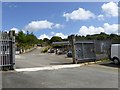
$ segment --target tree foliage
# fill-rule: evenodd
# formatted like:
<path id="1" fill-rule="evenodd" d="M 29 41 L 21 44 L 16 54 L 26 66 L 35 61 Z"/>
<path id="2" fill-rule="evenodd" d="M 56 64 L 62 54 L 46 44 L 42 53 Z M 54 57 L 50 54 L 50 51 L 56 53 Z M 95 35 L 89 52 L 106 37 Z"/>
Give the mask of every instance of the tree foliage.
<path id="1" fill-rule="evenodd" d="M 114 34 L 109 34 L 111 35 L 101 32 L 103 33 L 91 35 L 83 36 L 78 35 L 80 36 L 76 35 L 75 38 L 76 36 L 76 40 L 110 40 L 114 43 L 120 43 L 120 35 Z"/>
<path id="2" fill-rule="evenodd" d="M 16 42 L 18 47 L 23 48 L 28 48 L 33 46 L 38 43 L 39 43 L 39 41 L 35 35 L 33 33 L 29 34 L 30 33 L 24 34 L 21 30 L 16 36 Z"/>
<path id="3" fill-rule="evenodd" d="M 45 38 L 43 40 L 41 39 L 37 39 L 37 38 L 33 33 L 29 33 L 27 30 L 27 34 L 24 34 L 21 30 L 16 36 L 16 42 L 18 47 L 25 48 L 25 47 L 28 48 L 31 46 L 32 46 L 36 44 L 43 44 L 41 45 L 45 46 L 43 45 L 48 46 L 52 44 L 52 42 L 57 42 L 66 41 L 70 40 L 69 35 L 67 39 L 62 39 L 61 37 L 57 36 L 53 36 L 51 39 Z M 90 35 L 84 36 L 78 35 L 74 36 L 76 37 L 76 40 L 110 40 L 114 43 L 120 43 L 120 35 L 114 34 L 110 34 L 110 35 L 105 33 L 101 33 L 99 34 Z"/>
<path id="4" fill-rule="evenodd" d="M 57 36 L 53 36 L 50 40 L 51 44 L 53 42 L 59 42 L 63 41 L 61 37 Z"/>

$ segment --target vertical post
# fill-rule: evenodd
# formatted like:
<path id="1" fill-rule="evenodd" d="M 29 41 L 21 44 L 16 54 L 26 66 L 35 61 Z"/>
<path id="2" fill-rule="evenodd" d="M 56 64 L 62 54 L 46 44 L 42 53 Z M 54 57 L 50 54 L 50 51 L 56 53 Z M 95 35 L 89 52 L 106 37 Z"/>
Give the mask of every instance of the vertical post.
<path id="1" fill-rule="evenodd" d="M 94 44 L 93 47 L 94 57 L 94 61 L 96 61 L 96 46 L 95 45 L 96 41 L 94 39 L 93 44 Z"/>
<path id="2" fill-rule="evenodd" d="M 73 62 L 75 64 L 77 64 L 76 56 L 75 43 L 75 36 L 73 35 L 72 34 L 69 38 L 69 40 L 71 44 L 72 50 Z"/>
<path id="3" fill-rule="evenodd" d="M 12 37 L 12 41 L 13 53 L 13 64 L 12 62 L 14 68 L 15 63 L 15 31 L 12 31 L 13 35 Z"/>
<path id="4" fill-rule="evenodd" d="M 10 58 L 10 62 L 11 66 L 10 69 L 14 69 L 15 59 L 15 31 L 11 31 L 9 32 L 10 42 L 10 55 L 11 53 Z"/>
<path id="5" fill-rule="evenodd" d="M 0 71 L 2 70 L 1 65 L 2 67 L 2 49 L 1 51 L 2 47 L 2 32 L 0 30 Z M 2 73 L 0 73 L 0 74 L 1 74 Z"/>
<path id="6" fill-rule="evenodd" d="M 82 59 L 84 60 L 85 59 L 85 55 L 86 55 L 84 52 L 84 48 L 85 50 L 84 45 L 86 44 L 82 42 L 81 44 L 82 48 L 81 47 L 82 51 Z"/>

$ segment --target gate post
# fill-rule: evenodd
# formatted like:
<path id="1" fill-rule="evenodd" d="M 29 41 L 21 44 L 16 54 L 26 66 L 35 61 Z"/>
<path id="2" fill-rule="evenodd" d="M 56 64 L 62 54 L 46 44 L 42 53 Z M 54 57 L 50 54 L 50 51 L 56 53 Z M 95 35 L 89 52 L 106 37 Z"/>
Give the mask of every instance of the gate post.
<path id="1" fill-rule="evenodd" d="M 68 37 L 69 40 L 71 44 L 72 50 L 73 62 L 75 64 L 79 63 L 78 62 L 76 59 L 76 55 L 75 57 L 76 53 L 75 48 L 75 44 L 76 38 L 75 40 L 75 35 L 72 35 Z"/>
<path id="2" fill-rule="evenodd" d="M 11 52 L 10 50 L 11 54 L 10 52 L 10 57 L 11 61 L 10 59 L 11 65 L 10 69 L 13 70 L 14 69 L 15 61 L 15 31 L 9 31 L 9 36 L 11 41 L 10 44 L 10 48 Z"/>
<path id="3" fill-rule="evenodd" d="M 1 46 L 2 42 L 2 32 L 0 30 L 0 66 L 2 63 L 1 64 L 2 54 L 1 47 L 2 45 Z M 0 68 L 0 72 L 2 70 L 1 66 Z"/>

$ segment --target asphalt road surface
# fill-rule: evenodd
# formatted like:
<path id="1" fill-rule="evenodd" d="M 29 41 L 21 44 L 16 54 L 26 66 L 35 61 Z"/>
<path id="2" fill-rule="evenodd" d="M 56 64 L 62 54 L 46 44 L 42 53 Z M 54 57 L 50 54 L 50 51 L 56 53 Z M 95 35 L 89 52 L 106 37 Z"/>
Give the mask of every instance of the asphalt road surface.
<path id="1" fill-rule="evenodd" d="M 94 65 L 89 65 L 72 68 L 67 68 L 52 70 L 41 70 L 33 71 L 25 72 L 27 71 L 22 72 L 12 71 L 3 72 L 2 75 L 2 84 L 3 88 L 118 88 L 118 68 L 116 67 L 112 67 L 105 65 L 100 64 L 102 65 L 92 64 Z M 16 58 L 16 69 L 27 68 L 44 67 L 49 66 L 64 65 L 68 65 L 72 63 L 72 59 L 67 59 L 65 55 L 63 55 L 45 54 L 40 53 L 41 49 L 42 48 L 39 48 L 29 53 L 18 55 Z"/>
<path id="2" fill-rule="evenodd" d="M 53 65 L 58 65 L 67 64 L 71 64 L 72 63 L 72 59 L 66 58 L 66 55 L 56 55 L 53 53 L 54 54 L 48 53 L 41 53 L 41 52 L 43 48 L 40 48 L 40 47 L 36 49 L 31 52 L 19 55 L 16 55 L 16 68 L 24 68 L 35 67 L 39 67 Z"/>

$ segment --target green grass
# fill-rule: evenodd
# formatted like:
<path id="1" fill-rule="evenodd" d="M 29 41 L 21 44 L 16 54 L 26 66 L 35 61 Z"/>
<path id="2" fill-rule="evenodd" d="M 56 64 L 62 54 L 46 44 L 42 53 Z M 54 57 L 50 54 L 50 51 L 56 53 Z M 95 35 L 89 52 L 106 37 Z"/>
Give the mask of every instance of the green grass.
<path id="1" fill-rule="evenodd" d="M 98 63 L 105 62 L 103 63 L 108 62 L 111 60 L 107 58 L 104 58 L 97 61 L 102 61 L 100 62 L 96 62 Z"/>

